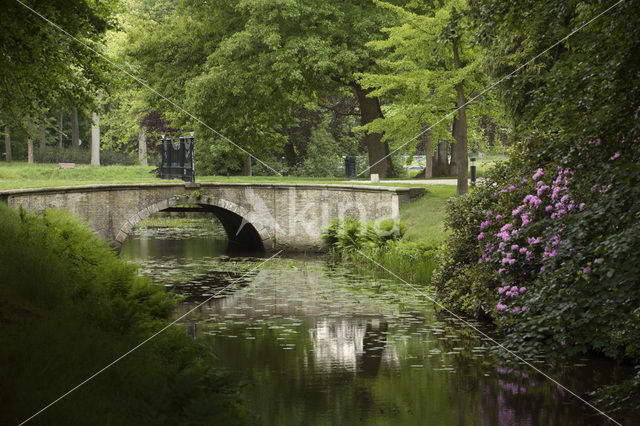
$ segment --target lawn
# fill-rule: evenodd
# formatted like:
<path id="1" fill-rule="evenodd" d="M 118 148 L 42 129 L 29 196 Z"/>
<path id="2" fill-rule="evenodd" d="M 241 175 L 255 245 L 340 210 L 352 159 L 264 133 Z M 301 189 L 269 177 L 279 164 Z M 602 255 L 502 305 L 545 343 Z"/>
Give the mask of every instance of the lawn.
<path id="1" fill-rule="evenodd" d="M 451 185 L 429 185 L 427 189 L 427 193 L 422 197 L 413 202 L 403 205 L 400 212 L 401 219 L 407 226 L 406 232 L 404 238 L 409 241 L 426 242 L 434 245 L 442 243 L 448 234 L 444 229 L 443 222 L 445 215 L 445 206 L 447 199 L 456 195 L 456 187 Z"/>
<path id="2" fill-rule="evenodd" d="M 112 166 L 92 167 L 88 165 L 78 165 L 73 169 L 59 169 L 57 164 L 28 164 L 24 162 L 14 162 L 12 163 L 0 163 L 0 190 L 13 189 L 96 184 L 143 183 L 164 182 L 171 182 L 156 177 L 152 172 L 155 167 L 149 166 Z M 364 179 L 349 182 L 346 178 L 321 178 L 269 176 L 197 176 L 196 181 L 201 182 L 251 182 L 272 183 L 365 184 L 371 185 L 371 181 Z M 374 185 L 408 187 L 425 185 L 419 180 L 414 183 L 400 182 L 396 183 L 382 182 Z"/>

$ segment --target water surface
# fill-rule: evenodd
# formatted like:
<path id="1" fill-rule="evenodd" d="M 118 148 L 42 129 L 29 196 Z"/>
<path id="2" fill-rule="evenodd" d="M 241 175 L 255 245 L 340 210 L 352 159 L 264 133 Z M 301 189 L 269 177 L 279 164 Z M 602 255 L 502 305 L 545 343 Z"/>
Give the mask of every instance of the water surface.
<path id="1" fill-rule="evenodd" d="M 141 266 L 141 272 L 157 283 L 186 297 L 179 309 L 186 309 L 213 297 L 189 319 L 189 331 L 194 337 L 210 344 L 218 359 L 219 366 L 238 374 L 247 385 L 242 391 L 257 424 L 352 425 L 362 424 L 559 425 L 607 424 L 605 418 L 526 365 L 509 361 L 495 355 L 496 347 L 460 321 L 434 313 L 428 292 L 418 293 L 405 285 L 378 277 L 356 277 L 344 268 L 329 265 L 321 258 L 286 258 L 269 261 L 254 272 L 245 273 L 265 259 L 225 256 L 226 242 L 221 232 L 209 229 L 195 232 L 166 228 L 138 229 L 125 243 L 121 254 Z M 540 369 L 548 371 L 564 385 L 582 395 L 626 372 L 612 363 L 584 358 L 562 368 L 553 369 L 539 360 L 531 359 Z"/>

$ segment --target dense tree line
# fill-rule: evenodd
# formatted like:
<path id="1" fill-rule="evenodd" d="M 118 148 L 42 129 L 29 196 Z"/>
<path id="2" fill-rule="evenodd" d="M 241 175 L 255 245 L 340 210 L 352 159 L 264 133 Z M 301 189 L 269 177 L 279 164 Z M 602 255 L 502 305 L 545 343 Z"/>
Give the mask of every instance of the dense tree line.
<path id="1" fill-rule="evenodd" d="M 3 64 L 5 132 L 9 156 L 11 128 L 30 148 L 41 132 L 39 153 L 44 146 L 79 145 L 80 126 L 92 123 L 91 113 L 101 110 L 103 150 L 138 153 L 138 161 L 144 164 L 157 146 L 160 135 L 196 130 L 201 173 L 250 173 L 252 161 L 257 173 L 276 172 L 312 175 L 338 173 L 341 157 L 348 154 L 366 155 L 372 172 L 385 176 L 397 176 L 399 164 L 394 165 L 392 151 L 427 153 L 426 177 L 461 173 L 461 192 L 466 192 L 466 147 L 469 136 L 475 149 L 486 139 L 486 115 L 501 117 L 498 104 L 486 101 L 467 108 L 464 103 L 486 82 L 478 67 L 482 50 L 474 44 L 464 1 L 395 1 L 387 3 L 356 0 L 338 3 L 322 0 L 299 2 L 214 2 L 126 0 L 92 3 L 35 2 L 12 4 L 6 13 L 14 12 L 13 27 L 3 34 L 2 46 L 7 64 Z M 108 56 L 110 64 L 70 36 Z M 36 15 L 35 10 L 69 33 L 65 34 Z M 24 91 L 22 81 L 28 82 L 29 90 Z M 154 90 L 139 84 L 142 79 Z M 429 127 L 418 139 L 413 136 Z"/>

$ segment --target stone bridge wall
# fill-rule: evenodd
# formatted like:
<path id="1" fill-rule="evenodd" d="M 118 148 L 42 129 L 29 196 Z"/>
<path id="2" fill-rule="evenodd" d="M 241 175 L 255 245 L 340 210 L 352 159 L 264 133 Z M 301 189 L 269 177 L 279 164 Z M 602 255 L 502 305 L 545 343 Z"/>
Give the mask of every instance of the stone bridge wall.
<path id="1" fill-rule="evenodd" d="M 141 220 L 154 213 L 179 204 L 197 204 L 213 212 L 223 223 L 231 240 L 240 233 L 233 231 L 248 227 L 243 233 L 252 233 L 257 236 L 266 250 L 285 248 L 296 250 L 316 250 L 322 247 L 321 231 L 328 226 L 331 219 L 339 217 L 353 217 L 368 221 L 399 217 L 399 205 L 423 194 L 425 189 L 358 185 L 210 183 L 189 184 L 179 183 L 97 185 L 0 191 L 0 200 L 14 207 L 21 206 L 27 210 L 38 213 L 47 208 L 64 208 L 76 214 L 101 236 L 118 248 L 131 230 Z"/>

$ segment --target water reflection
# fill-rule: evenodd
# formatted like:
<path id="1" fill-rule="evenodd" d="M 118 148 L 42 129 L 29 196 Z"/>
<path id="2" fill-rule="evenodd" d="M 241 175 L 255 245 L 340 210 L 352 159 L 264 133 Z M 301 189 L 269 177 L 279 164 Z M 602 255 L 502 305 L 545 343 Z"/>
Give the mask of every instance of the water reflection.
<path id="1" fill-rule="evenodd" d="M 271 261 L 242 285 L 219 295 L 201 308 L 188 327 L 189 334 L 212 346 L 221 366 L 240 375 L 251 385 L 245 389 L 245 396 L 258 424 L 450 424 L 474 425 L 606 424 L 605 419 L 545 378 L 532 372 L 525 366 L 504 365 L 489 354 L 490 348 L 485 340 L 479 339 L 455 319 L 439 316 L 413 291 L 392 281 L 353 277 L 346 271 L 328 270 L 320 260 L 285 260 Z M 192 254 L 205 246 L 185 242 L 182 249 L 174 247 L 166 250 L 186 250 L 172 259 L 154 257 L 153 237 L 146 240 L 148 258 L 138 257 L 143 272 L 159 283 L 193 296 L 204 297 L 256 264 L 256 259 L 220 258 L 211 256 L 209 252 Z M 551 372 L 558 380 L 581 395 L 624 372 L 619 366 L 586 360 L 583 367 L 571 367 Z M 193 305 L 186 301 L 183 310 Z"/>

